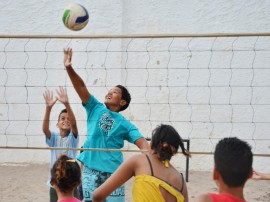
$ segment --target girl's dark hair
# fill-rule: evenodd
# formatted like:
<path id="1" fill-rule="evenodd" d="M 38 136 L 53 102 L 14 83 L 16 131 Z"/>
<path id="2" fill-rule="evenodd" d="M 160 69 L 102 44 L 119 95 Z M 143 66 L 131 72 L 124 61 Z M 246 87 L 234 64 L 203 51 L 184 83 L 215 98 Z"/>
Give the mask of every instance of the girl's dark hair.
<path id="1" fill-rule="evenodd" d="M 126 104 L 123 106 L 122 107 L 120 110 L 121 111 L 125 110 L 129 105 L 131 100 L 131 96 L 129 92 L 126 87 L 125 87 L 121 85 L 119 85 L 115 86 L 121 89 L 122 96 L 121 98 L 126 101 Z"/>
<path id="2" fill-rule="evenodd" d="M 55 183 L 61 192 L 66 193 L 73 191 L 81 182 L 81 170 L 79 165 L 75 160 L 70 158 L 65 155 L 61 155 L 56 161 L 51 169 L 51 182 Z"/>
<path id="3" fill-rule="evenodd" d="M 189 157 L 190 156 L 189 152 L 185 149 L 182 139 L 176 130 L 170 125 L 160 124 L 162 125 L 157 126 L 152 133 L 151 145 L 151 149 L 153 150 L 156 155 L 157 153 L 161 161 L 168 160 L 170 160 L 173 155 L 178 151 L 180 145 L 181 150 L 184 155 Z"/>

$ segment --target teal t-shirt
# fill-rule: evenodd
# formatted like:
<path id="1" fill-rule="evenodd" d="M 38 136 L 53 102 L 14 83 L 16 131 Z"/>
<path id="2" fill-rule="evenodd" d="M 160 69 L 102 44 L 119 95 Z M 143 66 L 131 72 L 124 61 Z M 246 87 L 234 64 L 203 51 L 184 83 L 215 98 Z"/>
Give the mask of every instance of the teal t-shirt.
<path id="1" fill-rule="evenodd" d="M 106 106 L 100 103 L 92 94 L 89 99 L 87 104 L 83 104 L 87 114 L 87 138 L 82 148 L 96 148 L 117 149 L 121 149 L 124 145 L 124 140 L 133 143 L 137 140 L 143 137 L 136 126 L 135 126 L 122 115 L 119 113 L 110 111 Z M 78 157 L 78 160 L 88 167 L 99 171 L 113 173 L 119 166 L 123 161 L 123 156 L 122 152 L 89 151 L 84 150 Z"/>

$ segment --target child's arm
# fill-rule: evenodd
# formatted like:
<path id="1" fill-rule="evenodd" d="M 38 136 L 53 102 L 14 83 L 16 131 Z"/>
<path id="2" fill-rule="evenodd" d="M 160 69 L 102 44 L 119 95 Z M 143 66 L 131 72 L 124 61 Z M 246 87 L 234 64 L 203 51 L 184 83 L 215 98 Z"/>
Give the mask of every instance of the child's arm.
<path id="1" fill-rule="evenodd" d="M 257 180 L 270 180 L 270 174 L 267 174 L 259 173 L 255 171 L 254 170 L 251 178 Z"/>
<path id="2" fill-rule="evenodd" d="M 71 130 L 75 137 L 77 137 L 78 132 L 76 120 L 75 116 L 71 107 L 69 101 L 67 93 L 67 90 L 65 88 L 61 87 L 60 86 L 58 91 L 57 89 L 56 91 L 58 95 L 57 99 L 63 104 L 65 105 L 69 118 L 69 119 L 71 126 Z"/>
<path id="3" fill-rule="evenodd" d="M 46 90 L 43 94 L 44 100 L 45 98 L 46 108 L 45 113 L 43 121 L 43 125 L 42 127 L 43 131 L 47 138 L 50 138 L 51 136 L 50 129 L 49 131 L 50 114 L 52 108 L 55 103 L 56 103 L 57 99 L 54 100 L 53 97 L 53 93 L 48 90 Z"/>
<path id="4" fill-rule="evenodd" d="M 101 202 L 116 189 L 130 179 L 134 175 L 136 167 L 136 156 L 134 156 L 130 158 L 123 163 L 121 165 L 106 181 L 93 192 L 92 199 L 93 202 Z"/>
<path id="5" fill-rule="evenodd" d="M 135 141 L 135 145 L 141 150 L 149 150 L 149 144 L 145 138 L 141 138 Z"/>
<path id="6" fill-rule="evenodd" d="M 66 48 L 68 49 L 64 49 L 64 64 L 66 68 L 68 74 L 75 89 L 80 98 L 85 105 L 88 101 L 90 97 L 90 94 L 85 85 L 85 84 L 81 78 L 74 70 L 72 66 L 72 49 L 70 48 Z"/>
<path id="7" fill-rule="evenodd" d="M 184 198 L 184 202 L 189 202 L 188 192 L 186 183 L 187 182 L 183 181 L 184 188 L 182 193 L 183 193 Z"/>

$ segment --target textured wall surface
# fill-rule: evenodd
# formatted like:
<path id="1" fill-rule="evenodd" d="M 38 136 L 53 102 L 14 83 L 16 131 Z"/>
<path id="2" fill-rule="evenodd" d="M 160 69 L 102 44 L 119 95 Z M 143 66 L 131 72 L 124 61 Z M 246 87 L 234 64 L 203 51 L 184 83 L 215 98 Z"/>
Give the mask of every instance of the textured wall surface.
<path id="1" fill-rule="evenodd" d="M 45 89 L 55 90 L 58 86 L 66 86 L 78 121 L 79 131 L 83 135 L 80 142 L 82 146 L 85 136 L 85 112 L 67 76 L 62 63 L 63 47 L 70 46 L 74 51 L 74 66 L 96 97 L 102 100 L 107 90 L 118 83 L 128 86 L 132 95 L 132 103 L 124 115 L 138 126 L 146 137 L 151 137 L 151 131 L 157 124 L 166 122 L 175 126 L 183 137 L 191 140 L 191 150 L 199 152 L 211 152 L 219 139 L 226 136 L 236 136 L 246 140 L 252 145 L 254 153 L 263 154 L 270 154 L 270 53 L 270 37 L 230 37 L 226 38 L 177 38 L 155 39 L 37 39 L 0 39 L 0 146 L 33 146 L 42 147 L 46 146 L 41 129 L 45 106 L 42 94 Z M 36 1 L 36 0 L 0 1 L 1 9 L 0 13 L 1 35 L 37 35 L 41 34 L 52 35 L 63 34 L 67 35 L 94 34 L 189 34 L 212 33 L 249 33 L 270 32 L 270 1 L 245 0 L 233 1 L 175 1 L 121 1 L 117 0 L 79 1 L 89 10 L 90 20 L 86 28 L 78 32 L 73 32 L 65 28 L 61 19 L 64 7 L 74 1 Z M 0 150 L 0 162 L 37 162 L 41 163 L 49 161 L 49 151 L 29 150 Z M 194 155 L 190 161 L 190 168 L 194 170 L 212 170 L 212 155 Z M 269 172 L 270 158 L 255 157 L 254 166 L 257 170 Z M 53 108 L 51 126 L 54 130 L 59 111 L 64 106 L 58 104 Z M 184 169 L 184 158 L 179 155 L 174 164 Z M 134 148 L 131 144 L 126 148 Z"/>
<path id="2" fill-rule="evenodd" d="M 82 0 L 78 1 L 89 10 L 90 16 L 90 24 L 80 33 L 95 34 L 140 34 L 145 33 L 149 34 L 172 33 L 199 33 L 246 32 L 265 32 L 269 31 L 270 27 L 269 23 L 270 13 L 269 1 L 265 0 L 259 1 L 254 0 L 248 1 L 243 0 L 237 1 L 229 1 L 225 0 L 215 1 L 206 0 L 202 1 L 198 0 L 190 1 L 177 0 L 165 1 L 129 1 L 111 0 L 91 1 Z M 62 0 L 56 1 L 50 1 L 42 0 L 38 1 L 34 0 L 27 1 L 19 0 L 13 1 L 11 0 L 1 1 L 1 11 L 0 15 L 1 23 L 1 34 L 73 34 L 63 27 L 61 19 L 64 7 L 73 1 L 66 1 Z"/>

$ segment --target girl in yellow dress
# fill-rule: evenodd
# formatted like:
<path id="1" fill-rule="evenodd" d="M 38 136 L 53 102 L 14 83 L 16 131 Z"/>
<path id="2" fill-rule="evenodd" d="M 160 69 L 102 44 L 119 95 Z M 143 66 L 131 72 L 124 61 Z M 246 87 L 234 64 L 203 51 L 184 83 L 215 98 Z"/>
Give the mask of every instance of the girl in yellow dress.
<path id="1" fill-rule="evenodd" d="M 125 161 L 109 179 L 93 192 L 93 202 L 98 202 L 102 201 L 112 192 L 118 187 L 135 175 L 135 179 L 132 191 L 133 202 L 163 202 L 167 201 L 174 202 L 188 202 L 188 193 L 185 181 L 182 174 L 177 171 L 170 163 L 171 157 L 176 154 L 180 146 L 182 153 L 186 156 L 190 156 L 189 152 L 184 147 L 182 139 L 176 130 L 172 126 L 161 124 L 152 132 L 151 147 L 149 153 L 135 155 Z"/>

